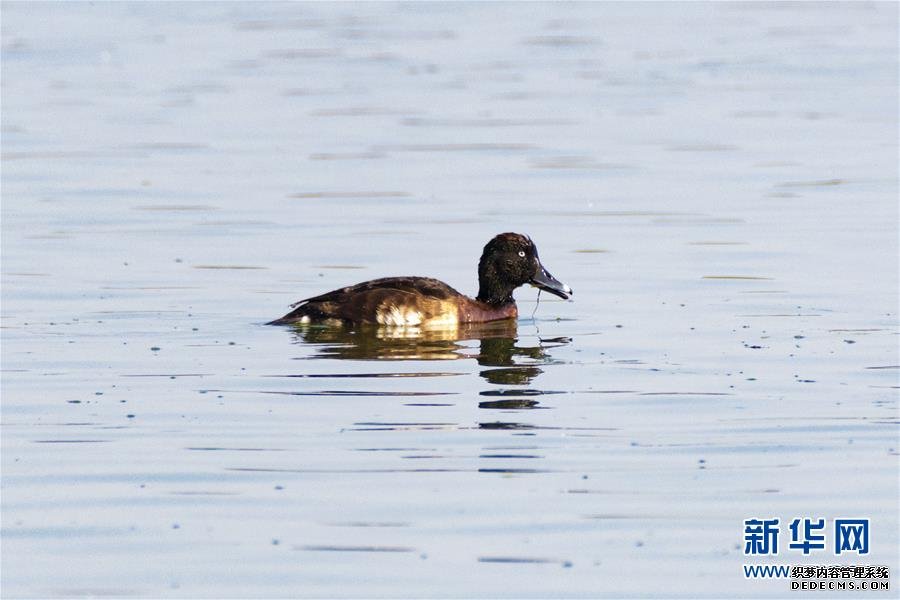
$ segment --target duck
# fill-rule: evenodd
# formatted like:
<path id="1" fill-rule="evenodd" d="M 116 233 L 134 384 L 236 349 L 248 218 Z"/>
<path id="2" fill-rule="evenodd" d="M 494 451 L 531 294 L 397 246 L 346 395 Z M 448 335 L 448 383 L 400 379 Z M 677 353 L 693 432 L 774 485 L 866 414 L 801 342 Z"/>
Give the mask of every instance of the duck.
<path id="1" fill-rule="evenodd" d="M 479 291 L 475 299 L 463 294 L 443 282 L 434 278 L 415 276 L 389 277 L 367 281 L 301 300 L 291 305 L 291 311 L 267 325 L 296 325 L 310 323 L 332 323 L 336 322 L 397 327 L 411 326 L 432 328 L 437 327 L 454 327 L 462 324 L 481 323 L 518 318 L 518 312 L 513 291 L 526 283 L 566 300 L 573 294 L 572 289 L 552 276 L 541 263 L 536 246 L 529 236 L 518 233 L 509 232 L 496 235 L 484 247 L 478 266 Z"/>

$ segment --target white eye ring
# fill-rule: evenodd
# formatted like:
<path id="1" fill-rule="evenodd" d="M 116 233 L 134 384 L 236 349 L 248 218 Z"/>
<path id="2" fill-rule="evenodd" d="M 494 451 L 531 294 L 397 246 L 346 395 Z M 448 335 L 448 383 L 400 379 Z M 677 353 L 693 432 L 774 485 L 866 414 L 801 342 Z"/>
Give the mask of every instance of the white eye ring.
<path id="1" fill-rule="evenodd" d="M 518 256 L 523 257 L 525 257 L 525 252 L 523 251 L 519 251 L 518 254 Z"/>

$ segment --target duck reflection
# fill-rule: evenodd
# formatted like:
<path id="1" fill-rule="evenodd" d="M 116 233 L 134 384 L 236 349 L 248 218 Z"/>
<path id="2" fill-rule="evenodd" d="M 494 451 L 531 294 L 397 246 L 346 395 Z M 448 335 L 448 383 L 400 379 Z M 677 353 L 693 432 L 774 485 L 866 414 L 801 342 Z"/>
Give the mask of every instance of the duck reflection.
<path id="1" fill-rule="evenodd" d="M 472 349 L 466 342 L 481 339 L 483 348 L 485 342 L 501 342 L 496 351 L 502 353 L 505 341 L 513 342 L 516 335 L 516 322 L 500 321 L 494 323 L 461 325 L 453 328 L 389 327 L 359 324 L 313 325 L 297 325 L 292 328 L 296 342 L 316 346 L 316 352 L 311 358 L 347 359 L 352 360 L 454 360 L 464 358 L 473 358 Z"/>
<path id="2" fill-rule="evenodd" d="M 571 339 L 565 337 L 538 339 L 537 345 L 529 346 L 520 343 L 516 321 L 498 321 L 493 323 L 472 324 L 449 329 L 425 329 L 406 327 L 377 327 L 361 325 L 298 325 L 293 328 L 295 342 L 316 347 L 316 353 L 309 358 L 324 358 L 354 360 L 442 360 L 473 359 L 483 367 L 497 367 L 481 370 L 479 375 L 493 385 L 528 385 L 544 371 L 537 365 L 548 365 L 557 362 L 550 354 L 551 350 L 570 343 Z M 473 354 L 470 342 L 479 340 L 479 351 Z"/>
<path id="3" fill-rule="evenodd" d="M 316 347 L 313 359 L 384 360 L 445 360 L 472 359 L 485 368 L 478 374 L 490 384 L 501 386 L 511 385 L 520 386 L 531 384 L 543 371 L 540 367 L 558 362 L 550 355 L 550 350 L 571 343 L 569 338 L 538 339 L 537 345 L 525 345 L 519 340 L 516 321 L 499 321 L 490 323 L 462 325 L 452 329 L 394 328 L 360 325 L 297 325 L 292 329 L 296 342 Z M 481 391 L 482 396 L 502 396 L 480 403 L 483 408 L 533 408 L 539 403 L 532 396 L 548 393 L 529 389 Z M 471 342 L 476 340 L 480 343 L 478 350 L 474 352 Z"/>
<path id="4" fill-rule="evenodd" d="M 416 361 L 454 360 L 463 359 L 473 360 L 481 367 L 477 374 L 491 386 L 479 393 L 479 408 L 498 414 L 547 408 L 540 405 L 540 397 L 564 392 L 538 389 L 534 383 L 547 366 L 563 362 L 553 357 L 553 350 L 571 343 L 568 337 L 542 338 L 533 336 L 519 337 L 516 321 L 499 321 L 490 323 L 464 325 L 450 329 L 403 328 L 353 324 L 327 325 L 302 324 L 293 326 L 294 342 L 314 349 L 309 359 Z M 530 423 L 491 418 L 477 424 L 480 429 L 513 431 L 515 436 L 533 436 L 540 427 Z"/>

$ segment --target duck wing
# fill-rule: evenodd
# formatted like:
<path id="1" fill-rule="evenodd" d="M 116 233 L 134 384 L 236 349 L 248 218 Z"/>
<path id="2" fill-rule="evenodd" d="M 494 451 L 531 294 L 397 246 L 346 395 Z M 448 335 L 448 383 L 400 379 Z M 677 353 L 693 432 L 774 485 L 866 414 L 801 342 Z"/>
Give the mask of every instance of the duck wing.
<path id="1" fill-rule="evenodd" d="M 439 280 L 423 277 L 389 277 L 364 282 L 298 301 L 290 306 L 295 310 L 268 324 L 286 324 L 309 320 L 337 319 L 363 323 L 379 323 L 379 315 L 388 310 L 415 311 L 423 321 L 439 315 L 447 310 L 449 302 L 465 297 L 453 288 Z"/>

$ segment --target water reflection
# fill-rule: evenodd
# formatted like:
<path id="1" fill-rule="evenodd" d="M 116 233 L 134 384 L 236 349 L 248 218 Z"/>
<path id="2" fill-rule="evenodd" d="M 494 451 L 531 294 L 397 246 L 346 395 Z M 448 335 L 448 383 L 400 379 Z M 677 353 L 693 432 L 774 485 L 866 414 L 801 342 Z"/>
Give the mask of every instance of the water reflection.
<path id="1" fill-rule="evenodd" d="M 364 325 L 297 325 L 292 328 L 295 343 L 314 346 L 316 351 L 309 359 L 382 360 L 454 360 L 462 358 L 475 359 L 479 365 L 502 368 L 482 371 L 480 375 L 492 383 L 503 384 L 526 384 L 543 371 L 529 364 L 549 364 L 555 362 L 548 353 L 550 349 L 570 343 L 570 338 L 561 337 L 546 339 L 539 338 L 536 346 L 519 345 L 517 326 L 515 321 L 500 321 L 490 323 L 461 325 L 455 328 L 441 329 L 428 329 L 412 327 L 401 328 Z M 466 342 L 480 340 L 480 351 L 474 355 Z"/>
<path id="2" fill-rule="evenodd" d="M 522 385 L 527 384 L 543 372 L 540 368 L 536 367 L 523 366 L 519 367 L 488 369 L 480 372 L 480 376 L 484 378 L 490 383 L 498 385 Z"/>
<path id="3" fill-rule="evenodd" d="M 533 386 L 536 379 L 544 372 L 543 367 L 560 362 L 551 355 L 552 350 L 570 343 L 572 339 L 564 337 L 544 339 L 537 337 L 525 341 L 519 337 L 516 322 L 502 321 L 493 323 L 466 325 L 451 329 L 391 328 L 359 325 L 297 325 L 292 330 L 296 343 L 314 347 L 314 354 L 304 358 L 315 359 L 368 360 L 443 360 L 474 359 L 477 364 L 485 368 L 477 374 L 492 386 L 517 386 L 513 387 L 492 387 L 478 393 L 486 399 L 479 402 L 479 408 L 499 410 L 516 410 L 540 408 L 539 396 L 564 392 L 521 387 Z M 473 341 L 479 342 L 477 351 L 471 346 Z"/>

